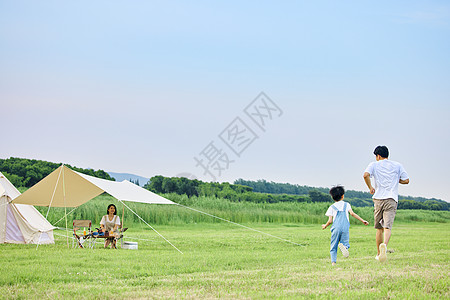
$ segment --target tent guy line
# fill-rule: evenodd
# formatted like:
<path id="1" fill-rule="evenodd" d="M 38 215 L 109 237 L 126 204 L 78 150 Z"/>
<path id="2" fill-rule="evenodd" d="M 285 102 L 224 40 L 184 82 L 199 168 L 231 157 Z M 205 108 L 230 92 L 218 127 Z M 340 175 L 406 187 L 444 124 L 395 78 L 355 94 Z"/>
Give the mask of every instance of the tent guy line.
<path id="1" fill-rule="evenodd" d="M 163 236 L 155 229 L 143 219 L 135 212 L 130 208 L 122 201 L 118 200 L 134 214 L 143 222 L 148 226 L 154 231 L 167 242 L 180 253 L 183 254 L 183 252 L 181 251 L 168 240 Z"/>
<path id="2" fill-rule="evenodd" d="M 23 204 L 43 206 L 48 206 L 47 216 L 50 207 L 65 207 L 64 219 L 66 220 L 66 230 L 67 228 L 67 207 L 77 207 L 105 192 L 114 197 L 143 222 L 179 252 L 184 254 L 128 206 L 124 201 L 152 204 L 174 204 L 238 226 L 299 246 L 307 245 L 296 243 L 232 221 L 192 208 L 176 203 L 130 182 L 125 180 L 121 182 L 111 181 L 83 174 L 72 170 L 63 164 L 28 190 L 14 199 L 13 202 L 17 204 Z"/>
<path id="3" fill-rule="evenodd" d="M 195 211 L 196 212 L 201 213 L 214 218 L 239 226 L 271 237 L 276 238 L 285 242 L 300 246 L 307 246 L 307 244 L 301 244 L 290 241 L 273 235 L 253 228 L 234 222 L 214 215 L 205 212 L 189 207 L 176 203 L 174 203 L 178 206 Z M 136 213 L 129 208 L 126 204 L 121 201 L 118 202 L 120 202 L 130 210 L 134 214 L 147 225 L 159 235 L 181 253 L 183 254 L 181 251 L 166 239 L 155 229 L 144 220 Z M 63 216 L 63 217 L 53 224 L 54 226 L 59 222 L 65 218 L 67 216 Z M 78 208 L 74 208 L 66 215 L 68 215 Z M 66 230 L 66 228 L 59 228 L 57 229 L 62 229 Z"/>
<path id="4" fill-rule="evenodd" d="M 55 226 L 62 220 L 64 219 L 74 211 L 78 208 L 76 207 L 72 209 L 69 213 L 65 213 L 65 215 L 53 224 Z M 67 229 L 67 226 L 66 227 Z"/>
<path id="5" fill-rule="evenodd" d="M 268 233 L 263 232 L 253 228 L 237 223 L 231 221 L 226 219 L 221 218 L 217 216 L 192 208 L 176 203 L 177 205 L 194 211 L 213 217 L 223 221 L 228 222 L 235 225 L 240 226 L 247 229 L 266 235 L 283 241 L 289 243 L 299 246 L 306 246 L 306 244 L 300 244 L 281 238 Z"/>
<path id="6" fill-rule="evenodd" d="M 305 246 L 308 244 L 301 244 L 290 241 L 259 230 L 228 220 L 196 209 L 189 207 L 176 203 L 174 203 L 178 206 L 195 211 L 196 212 L 204 214 L 208 216 L 213 217 L 226 222 L 257 232 L 271 237 L 276 238 L 285 242 L 300 246 Z M 150 225 L 144 220 L 135 212 L 124 203 L 121 201 L 119 201 L 141 220 L 172 246 L 178 251 L 182 254 L 184 253 L 181 251 L 163 236 L 154 228 Z M 53 224 L 54 226 L 59 222 L 65 218 L 67 216 L 63 216 L 63 217 Z M 66 215 L 68 215 L 78 208 L 74 208 Z M 59 228 L 57 229 L 62 229 L 67 230 L 67 226 L 66 228 Z"/>

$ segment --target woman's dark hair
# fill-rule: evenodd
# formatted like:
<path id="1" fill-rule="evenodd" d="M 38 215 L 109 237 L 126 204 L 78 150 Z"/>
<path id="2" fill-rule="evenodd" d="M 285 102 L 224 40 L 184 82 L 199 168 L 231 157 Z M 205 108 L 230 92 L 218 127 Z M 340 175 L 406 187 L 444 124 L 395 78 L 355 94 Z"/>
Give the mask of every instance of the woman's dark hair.
<path id="1" fill-rule="evenodd" d="M 377 146 L 374 151 L 375 156 L 376 155 L 379 155 L 383 158 L 388 158 L 389 154 L 389 151 L 387 147 L 385 146 Z"/>
<path id="2" fill-rule="evenodd" d="M 344 187 L 339 185 L 332 187 L 329 192 L 334 201 L 339 201 L 345 193 Z"/>
<path id="3" fill-rule="evenodd" d="M 110 207 L 114 207 L 115 208 L 114 215 L 116 215 L 117 211 L 117 209 L 115 205 L 114 204 L 110 204 L 109 206 L 108 204 L 107 212 L 107 216 L 109 213 L 109 209 Z"/>

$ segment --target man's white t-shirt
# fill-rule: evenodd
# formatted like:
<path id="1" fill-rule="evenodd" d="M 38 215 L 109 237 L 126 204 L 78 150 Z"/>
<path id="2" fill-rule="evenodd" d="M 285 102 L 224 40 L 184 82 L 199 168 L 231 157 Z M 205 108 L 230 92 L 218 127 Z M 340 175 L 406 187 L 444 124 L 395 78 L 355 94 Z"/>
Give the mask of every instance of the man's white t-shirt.
<path id="1" fill-rule="evenodd" d="M 374 178 L 375 182 L 374 189 L 375 187 L 375 192 L 373 196 L 374 199 L 386 199 L 391 198 L 398 202 L 398 191 L 399 179 L 404 180 L 409 179 L 409 177 L 402 165 L 400 163 L 386 159 L 376 161 L 369 164 L 365 171 L 365 172 L 369 173 L 371 178 Z"/>
<path id="2" fill-rule="evenodd" d="M 351 204 L 342 200 L 333 204 L 336 209 L 340 211 L 343 211 L 345 203 L 347 203 L 346 212 L 345 212 L 347 219 L 348 220 L 349 220 L 349 216 L 348 212 L 351 208 Z M 337 214 L 337 211 L 330 206 L 325 214 L 327 216 L 333 216 L 333 222 Z"/>

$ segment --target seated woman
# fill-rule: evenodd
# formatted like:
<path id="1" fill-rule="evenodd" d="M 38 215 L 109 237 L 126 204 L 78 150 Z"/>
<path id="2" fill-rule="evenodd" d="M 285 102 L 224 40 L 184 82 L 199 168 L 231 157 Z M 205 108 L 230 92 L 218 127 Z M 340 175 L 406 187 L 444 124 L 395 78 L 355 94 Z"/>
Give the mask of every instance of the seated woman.
<path id="1" fill-rule="evenodd" d="M 119 216 L 116 215 L 116 207 L 114 204 L 110 204 L 107 209 L 107 215 L 103 216 L 101 222 L 100 221 L 101 231 L 106 233 L 105 234 L 106 236 L 109 232 L 110 237 L 105 239 L 105 243 L 104 247 L 107 248 L 111 242 L 113 248 L 115 249 L 116 247 L 116 239 L 115 239 L 118 235 L 118 227 L 121 225 Z"/>

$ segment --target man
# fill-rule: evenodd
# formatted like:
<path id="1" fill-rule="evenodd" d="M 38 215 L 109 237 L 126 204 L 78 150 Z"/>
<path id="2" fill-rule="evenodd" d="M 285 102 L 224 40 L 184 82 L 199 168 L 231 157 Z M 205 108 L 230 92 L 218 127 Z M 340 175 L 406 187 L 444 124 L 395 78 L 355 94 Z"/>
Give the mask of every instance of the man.
<path id="1" fill-rule="evenodd" d="M 373 197 L 374 205 L 374 223 L 377 231 L 376 236 L 377 254 L 376 259 L 382 262 L 386 261 L 387 245 L 391 236 L 391 230 L 397 209 L 398 201 L 398 184 L 409 184 L 409 179 L 408 174 L 400 163 L 394 161 L 388 160 L 389 152 L 387 146 L 377 146 L 374 151 L 376 157 L 376 161 L 369 164 L 364 173 L 363 177 Z M 371 183 L 371 178 L 374 178 L 374 188 Z"/>

